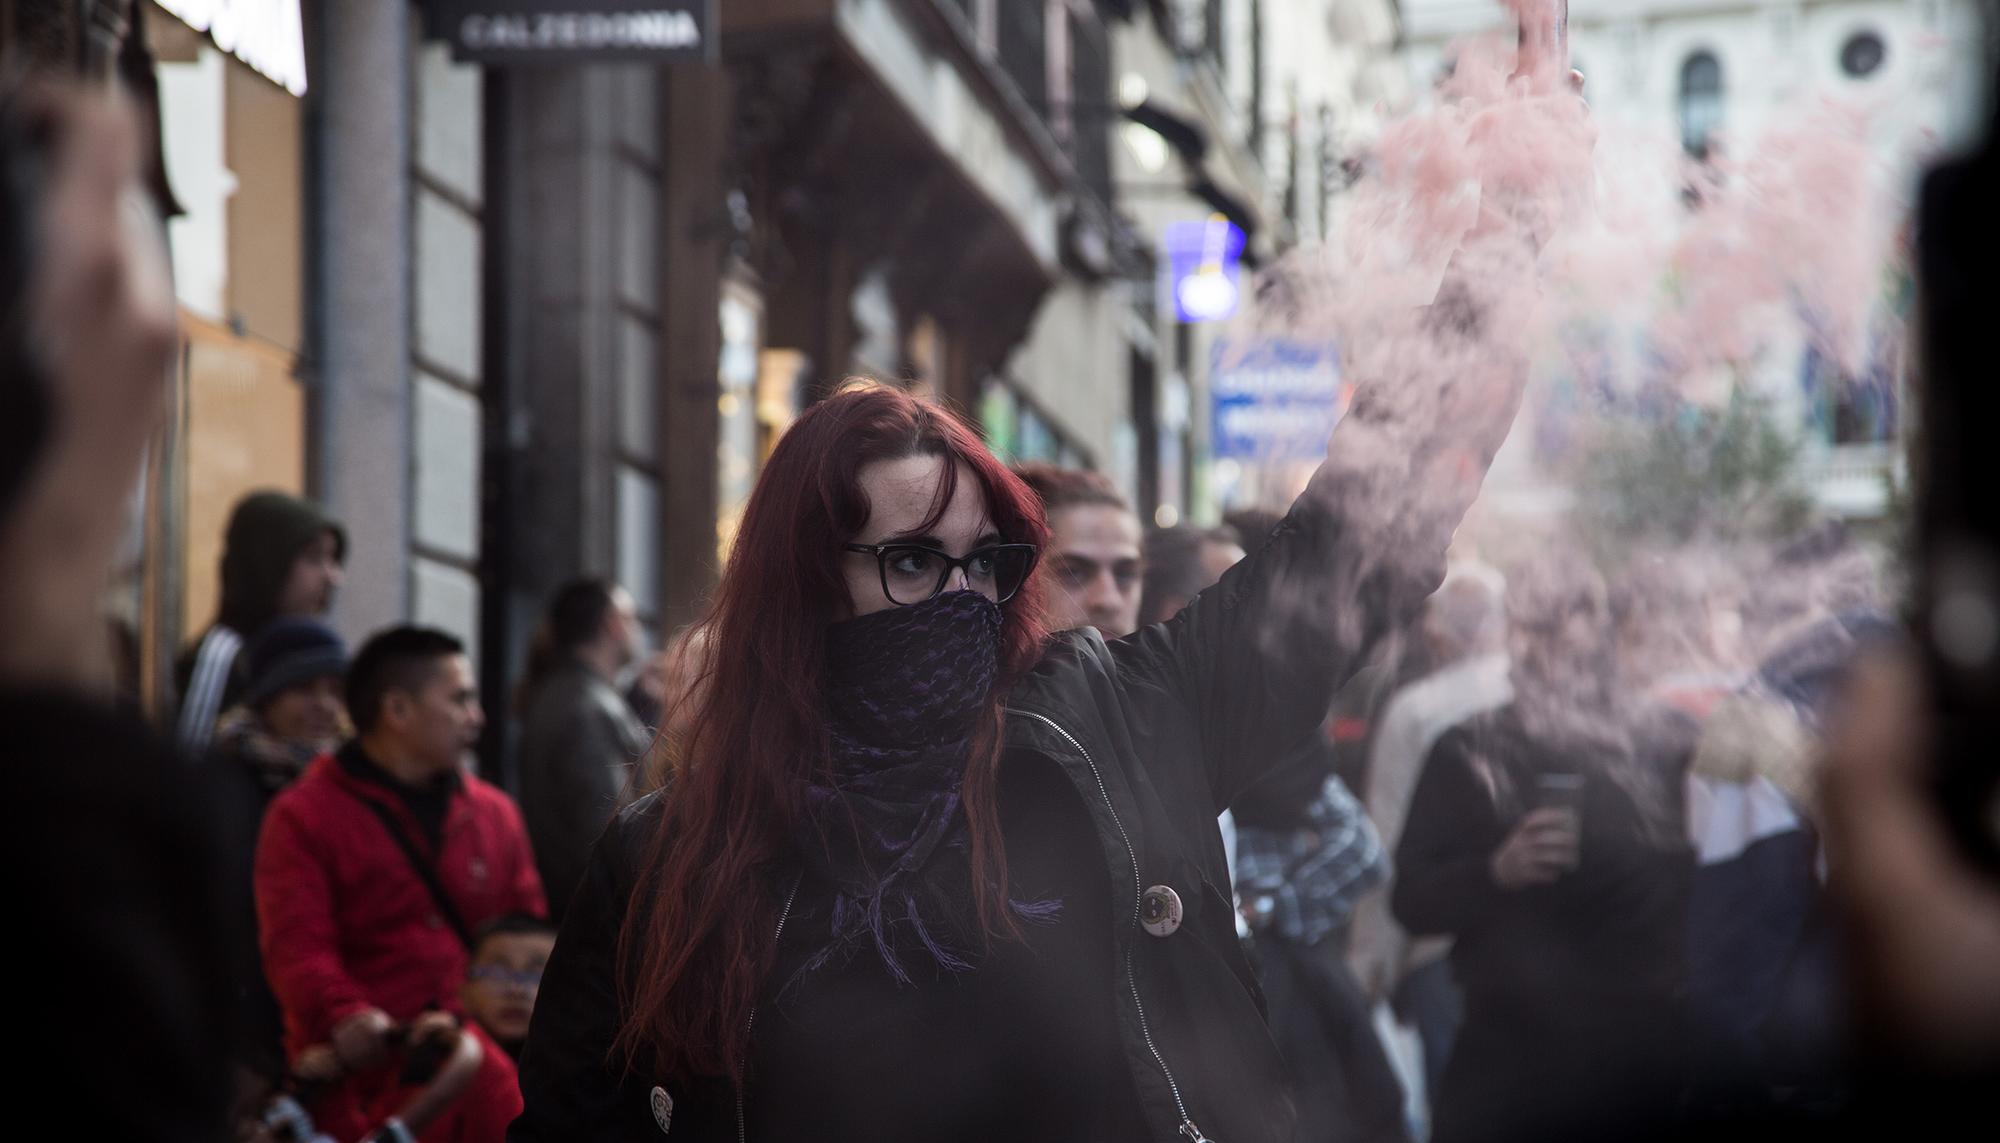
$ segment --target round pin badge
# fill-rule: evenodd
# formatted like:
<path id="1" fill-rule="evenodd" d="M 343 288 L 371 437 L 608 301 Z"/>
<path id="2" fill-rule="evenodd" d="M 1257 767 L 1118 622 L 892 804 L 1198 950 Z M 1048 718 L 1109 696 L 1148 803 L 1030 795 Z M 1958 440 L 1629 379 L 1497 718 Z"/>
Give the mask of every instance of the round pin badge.
<path id="1" fill-rule="evenodd" d="M 651 1092 L 651 1107 L 656 1124 L 664 1135 L 670 1131 L 674 1102 L 670 1094 L 661 1086 L 655 1086 Z"/>
<path id="2" fill-rule="evenodd" d="M 1184 912 L 1182 900 L 1173 888 L 1164 884 L 1151 886 L 1144 892 L 1140 918 L 1143 928 L 1151 935 L 1158 937 L 1170 936 L 1178 930 L 1182 923 Z"/>

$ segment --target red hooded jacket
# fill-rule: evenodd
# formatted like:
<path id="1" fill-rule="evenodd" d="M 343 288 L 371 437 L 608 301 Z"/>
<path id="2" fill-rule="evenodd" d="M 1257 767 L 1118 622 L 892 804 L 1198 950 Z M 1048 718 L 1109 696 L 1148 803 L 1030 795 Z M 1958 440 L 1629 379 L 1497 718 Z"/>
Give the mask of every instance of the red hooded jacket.
<path id="1" fill-rule="evenodd" d="M 351 774 L 332 756 L 323 756 L 273 801 L 263 823 L 256 854 L 254 878 L 260 942 L 266 974 L 283 1010 L 288 1053 L 328 1041 L 336 1024 L 373 1006 L 401 1024 L 434 1005 L 454 1012 L 469 956 L 400 846 L 367 802 L 387 807 L 433 865 L 461 917 L 472 930 L 511 912 L 546 916 L 545 898 L 518 806 L 501 790 L 469 775 L 450 796 L 437 853 L 396 792 Z"/>

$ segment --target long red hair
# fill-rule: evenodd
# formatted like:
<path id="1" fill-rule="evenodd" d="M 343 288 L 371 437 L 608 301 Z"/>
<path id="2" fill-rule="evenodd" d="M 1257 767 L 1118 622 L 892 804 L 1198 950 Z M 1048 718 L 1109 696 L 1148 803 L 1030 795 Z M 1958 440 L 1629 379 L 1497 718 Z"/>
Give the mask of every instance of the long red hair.
<path id="1" fill-rule="evenodd" d="M 794 790 L 812 767 L 828 766 L 824 693 L 827 630 L 850 606 L 838 559 L 870 518 L 858 474 L 871 463 L 927 454 L 945 459 L 943 482 L 932 511 L 941 517 L 964 467 L 980 483 L 993 526 L 1007 542 L 1047 544 L 1047 523 L 1036 496 L 952 412 L 896 388 L 846 388 L 807 411 L 778 442 L 748 502 L 727 565 L 696 635 L 706 650 L 676 768 L 618 941 L 623 1022 L 615 1047 L 629 1067 L 650 1067 L 664 1076 L 738 1076 L 747 1054 L 749 1015 L 775 957 L 774 934 L 797 801 Z M 1038 575 L 1005 606 L 1000 680 L 962 780 L 978 918 L 987 936 L 1013 934 L 996 803 L 1002 693 L 1037 661 L 1047 637 Z"/>

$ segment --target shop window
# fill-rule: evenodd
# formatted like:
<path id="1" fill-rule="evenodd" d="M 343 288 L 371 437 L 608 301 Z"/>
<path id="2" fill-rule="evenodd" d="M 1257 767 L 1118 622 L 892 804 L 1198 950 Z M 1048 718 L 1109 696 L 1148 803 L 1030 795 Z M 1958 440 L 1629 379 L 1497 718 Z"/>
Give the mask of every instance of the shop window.
<path id="1" fill-rule="evenodd" d="M 163 157 L 170 184 L 186 213 L 169 223 L 169 241 L 187 351 L 177 380 L 185 434 L 174 454 L 180 471 L 166 474 L 167 486 L 186 489 L 180 552 L 167 544 L 147 558 L 172 561 L 180 574 L 182 608 L 169 620 L 186 633 L 206 623 L 215 607 L 219 546 L 228 514 L 242 494 L 255 489 L 305 490 L 305 398 L 296 374 L 303 323 L 303 201 L 302 122 L 299 100 L 178 21 L 161 19 L 149 23 L 157 67 Z"/>
<path id="2" fill-rule="evenodd" d="M 1003 461 L 1012 461 L 1018 454 L 1017 402 L 1011 389 L 997 382 L 988 382 L 982 394 L 980 406 L 980 421 L 989 449 Z"/>
<path id="3" fill-rule="evenodd" d="M 1094 468 L 1089 452 L 1063 432 L 1056 422 L 1004 380 L 990 378 L 982 388 L 979 406 L 981 427 L 989 447 L 1000 459 L 1009 463 L 1026 462 L 1045 462 L 1070 467 Z"/>
<path id="4" fill-rule="evenodd" d="M 1813 347 L 1807 350 L 1802 373 L 1808 399 L 1809 421 L 1813 434 L 1825 443 L 1836 446 L 1878 444 L 1893 440 L 1897 431 L 1898 407 L 1893 371 L 1880 346 L 1876 356 L 1859 375 L 1847 371 Z"/>
<path id="5" fill-rule="evenodd" d="M 726 558 L 761 465 L 758 399 L 762 321 L 761 299 L 756 292 L 738 281 L 725 283 L 719 314 L 721 342 L 718 364 L 717 539 L 718 559 Z"/>

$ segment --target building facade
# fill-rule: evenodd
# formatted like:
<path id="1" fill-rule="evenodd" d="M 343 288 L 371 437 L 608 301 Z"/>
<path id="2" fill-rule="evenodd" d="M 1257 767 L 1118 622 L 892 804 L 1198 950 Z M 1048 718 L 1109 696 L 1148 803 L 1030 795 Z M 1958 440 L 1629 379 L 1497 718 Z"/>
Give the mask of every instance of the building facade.
<path id="1" fill-rule="evenodd" d="M 660 639 L 694 614 L 714 577 L 759 466 L 793 416 L 854 373 L 932 393 L 980 417 L 1005 453 L 1106 467 L 1131 436 L 1132 284 L 1148 263 L 1114 204 L 1109 148 L 1112 26 L 1144 15 L 1117 3 L 1000 4 L 991 0 L 732 0 L 703 31 L 704 49 L 646 62 L 574 52 L 524 67 L 459 62 L 452 38 L 476 0 L 270 0 L 221 6 L 184 0 L 0 7 L 6 52 L 156 90 L 162 158 L 158 193 L 187 331 L 173 424 L 161 442 L 121 610 L 146 645 L 145 662 L 165 664 L 211 615 L 222 524 L 242 493 L 269 486 L 318 498 L 350 529 L 347 579 L 333 618 L 351 640 L 405 619 L 434 624 L 468 639 L 490 695 L 504 694 L 549 591 L 578 574 L 618 578 Z M 169 704 L 163 670 L 133 685 Z"/>
<path id="2" fill-rule="evenodd" d="M 1880 165 L 1880 184 L 1893 200 L 1909 203 L 1925 164 L 1979 127 L 1992 31 L 1980 19 L 1979 5 L 1961 0 L 1578 0 L 1570 5 L 1571 63 L 1585 75 L 1592 112 L 1607 133 L 1679 144 L 1691 166 L 1726 164 L 1733 157 L 1753 155 L 1760 136 L 1816 105 L 1833 103 L 1867 112 L 1867 149 Z M 1909 428 L 1904 410 L 1909 358 L 1901 330 L 1911 296 L 1907 272 L 1886 267 L 1883 312 L 1865 375 L 1849 376 L 1816 353 L 1798 331 L 1776 333 L 1747 378 L 1801 444 L 1800 476 L 1822 512 L 1866 522 L 1889 512 L 1902 477 L 1901 440 Z M 1426 87 L 1447 68 L 1454 41 L 1502 26 L 1502 8 L 1475 0 L 1404 0 L 1405 52 L 1413 87 Z"/>
<path id="3" fill-rule="evenodd" d="M 1367 40 L 1381 40 L 1386 0 L 1287 5 L 1265 0 L 751 0 L 681 5 L 696 42 L 657 57 L 563 41 L 533 65 L 498 62 L 467 39 L 481 0 L 111 0 L 65 5 L 0 3 L 5 52 L 124 79 L 157 105 L 159 199 L 186 330 L 173 424 L 160 442 L 119 610 L 144 646 L 140 690 L 168 705 L 164 664 L 212 615 L 222 525 L 241 494 L 269 486 L 317 498 L 350 529 L 347 577 L 333 620 L 351 640 L 407 619 L 464 636 L 496 706 L 519 666 L 544 599 L 565 579 L 602 574 L 625 584 L 660 641 L 695 615 L 718 572 L 754 478 L 776 439 L 806 406 L 857 373 L 933 395 L 969 413 L 1004 457 L 1096 467 L 1112 474 L 1148 519 L 1213 518 L 1204 384 L 1217 323 L 1177 319 L 1164 240 L 1174 225 L 1227 223 L 1253 268 L 1318 228 L 1331 125 L 1352 129 L 1373 73 L 1345 63 L 1340 12 L 1373 5 Z M 506 719 L 497 719 L 486 761 L 504 773 Z"/>

